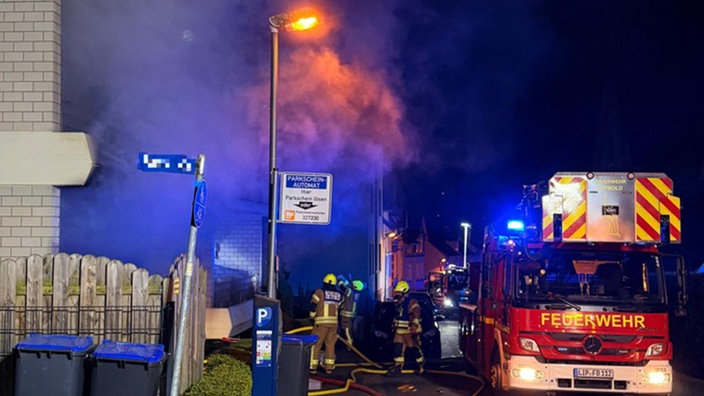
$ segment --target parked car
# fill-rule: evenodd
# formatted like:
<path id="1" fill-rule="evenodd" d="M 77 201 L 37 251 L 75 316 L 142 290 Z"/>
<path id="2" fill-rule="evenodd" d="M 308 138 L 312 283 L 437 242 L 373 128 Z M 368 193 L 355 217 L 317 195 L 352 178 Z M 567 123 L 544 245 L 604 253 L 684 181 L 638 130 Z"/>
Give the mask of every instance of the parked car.
<path id="1" fill-rule="evenodd" d="M 388 300 L 376 304 L 371 322 L 369 340 L 364 349 L 370 358 L 379 362 L 389 362 L 393 360 L 393 335 L 394 301 Z M 426 361 L 439 360 L 441 356 L 441 335 L 436 320 L 436 307 L 431 296 L 426 292 L 410 292 L 408 298 L 413 298 L 417 300 L 421 308 L 421 322 L 422 332 L 420 336 L 421 345 Z"/>

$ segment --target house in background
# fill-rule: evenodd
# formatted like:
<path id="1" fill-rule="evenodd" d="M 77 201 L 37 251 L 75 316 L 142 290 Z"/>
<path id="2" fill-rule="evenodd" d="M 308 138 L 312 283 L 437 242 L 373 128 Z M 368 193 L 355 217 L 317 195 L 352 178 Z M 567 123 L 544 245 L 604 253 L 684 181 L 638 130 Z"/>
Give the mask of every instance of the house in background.
<path id="1" fill-rule="evenodd" d="M 458 237 L 452 238 L 445 230 L 430 228 L 426 219 L 421 219 L 419 230 L 408 228 L 386 212 L 384 224 L 386 229 L 385 240 L 385 263 L 390 274 L 384 298 L 391 298 L 393 287 L 397 281 L 404 280 L 408 282 L 412 290 L 425 290 L 427 277 L 429 272 L 442 272 L 452 265 L 461 267 L 463 263 L 464 246 Z M 468 263 L 478 261 L 478 249 L 468 244 Z"/>

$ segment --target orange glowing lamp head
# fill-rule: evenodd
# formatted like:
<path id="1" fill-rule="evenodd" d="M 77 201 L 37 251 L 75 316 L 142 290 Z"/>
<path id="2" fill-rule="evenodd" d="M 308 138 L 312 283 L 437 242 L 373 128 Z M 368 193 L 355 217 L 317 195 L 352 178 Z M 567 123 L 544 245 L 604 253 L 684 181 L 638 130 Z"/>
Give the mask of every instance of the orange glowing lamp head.
<path id="1" fill-rule="evenodd" d="M 319 24 L 319 19 L 315 16 L 309 16 L 311 17 L 306 17 L 298 19 L 286 26 L 288 29 L 298 31 L 308 30 L 315 27 Z"/>
<path id="2" fill-rule="evenodd" d="M 302 31 L 311 29 L 319 25 L 320 21 L 314 10 L 307 8 L 297 10 L 283 13 L 272 16 L 269 19 L 270 26 L 274 29 L 281 29 L 285 31 Z"/>

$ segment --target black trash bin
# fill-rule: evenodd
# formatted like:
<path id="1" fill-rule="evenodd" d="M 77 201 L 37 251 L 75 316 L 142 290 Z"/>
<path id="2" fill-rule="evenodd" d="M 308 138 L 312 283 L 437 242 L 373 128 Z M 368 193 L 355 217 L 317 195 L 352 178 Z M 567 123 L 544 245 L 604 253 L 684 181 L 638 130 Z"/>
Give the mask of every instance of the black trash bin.
<path id="1" fill-rule="evenodd" d="M 92 362 L 90 394 L 94 396 L 157 396 L 161 375 L 166 357 L 163 344 L 146 344 L 117 342 L 105 339 L 95 350 L 91 355 Z"/>
<path id="2" fill-rule="evenodd" d="M 46 394 L 73 396 L 83 394 L 85 386 L 86 357 L 94 348 L 92 337 L 88 336 L 79 336 L 44 334 L 31 334 L 16 345 L 15 396 L 30 396 Z"/>
<path id="3" fill-rule="evenodd" d="M 318 339 L 318 335 L 304 335 L 282 334 L 281 350 L 278 361 L 278 371 L 277 394 L 281 396 L 304 396 L 308 394 L 309 369 L 311 349 Z"/>

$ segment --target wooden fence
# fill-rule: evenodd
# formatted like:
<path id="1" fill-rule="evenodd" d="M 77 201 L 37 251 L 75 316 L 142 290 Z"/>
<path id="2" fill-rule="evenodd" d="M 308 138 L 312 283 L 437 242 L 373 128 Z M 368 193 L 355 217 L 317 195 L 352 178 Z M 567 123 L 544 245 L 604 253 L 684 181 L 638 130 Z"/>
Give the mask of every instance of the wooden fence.
<path id="1" fill-rule="evenodd" d="M 30 333 L 91 336 L 96 345 L 106 339 L 123 342 L 163 344 L 168 352 L 173 351 L 180 304 L 180 276 L 185 268 L 185 256 L 178 257 L 171 267 L 169 276 L 152 275 L 130 263 L 89 255 L 58 253 L 43 256 L 35 255 L 0 261 L 0 394 L 12 394 L 14 365 L 13 347 Z M 193 289 L 190 313 L 185 334 L 179 395 L 202 376 L 205 333 L 204 323 L 207 281 L 205 271 L 197 266 L 199 270 L 193 271 Z M 167 360 L 165 373 L 172 370 Z"/>

